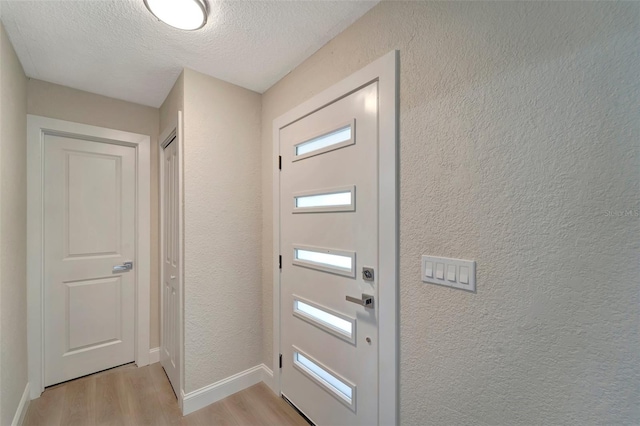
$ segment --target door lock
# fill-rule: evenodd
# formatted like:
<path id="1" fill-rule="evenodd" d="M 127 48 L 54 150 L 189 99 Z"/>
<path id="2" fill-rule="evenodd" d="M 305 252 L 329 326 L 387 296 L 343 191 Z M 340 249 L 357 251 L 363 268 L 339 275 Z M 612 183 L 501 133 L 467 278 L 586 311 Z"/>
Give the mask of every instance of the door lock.
<path id="1" fill-rule="evenodd" d="M 374 281 L 374 268 L 367 267 L 363 267 L 362 270 L 362 276 L 364 281 L 370 281 L 370 282 Z"/>
<path id="2" fill-rule="evenodd" d="M 356 298 L 351 296 L 346 296 L 346 300 L 353 303 L 357 304 L 370 309 L 374 308 L 374 295 L 363 294 L 362 295 L 361 299 Z"/>

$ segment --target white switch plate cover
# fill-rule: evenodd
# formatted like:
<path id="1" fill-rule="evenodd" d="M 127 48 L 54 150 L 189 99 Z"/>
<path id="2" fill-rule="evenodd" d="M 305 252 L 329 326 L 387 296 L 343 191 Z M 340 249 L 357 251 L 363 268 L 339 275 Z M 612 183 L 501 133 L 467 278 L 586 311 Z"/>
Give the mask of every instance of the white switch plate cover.
<path id="1" fill-rule="evenodd" d="M 460 289 L 472 292 L 476 292 L 476 261 L 449 258 L 429 256 L 423 255 L 421 271 L 422 281 Z M 426 266 L 428 261 L 435 267 L 439 263 L 444 264 L 445 268 L 444 269 L 445 273 L 442 279 L 437 278 L 437 274 L 432 272 L 432 276 L 426 276 Z M 460 282 L 461 273 L 460 272 L 460 267 L 464 267 L 468 268 L 468 282 L 467 284 Z M 449 267 L 456 267 L 455 281 L 450 281 L 448 275 Z"/>

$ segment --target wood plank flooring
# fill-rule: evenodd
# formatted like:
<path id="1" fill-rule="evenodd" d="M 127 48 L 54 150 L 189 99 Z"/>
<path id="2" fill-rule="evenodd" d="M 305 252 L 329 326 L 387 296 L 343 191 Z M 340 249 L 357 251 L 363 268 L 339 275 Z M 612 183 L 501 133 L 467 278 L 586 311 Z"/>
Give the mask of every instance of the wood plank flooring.
<path id="1" fill-rule="evenodd" d="M 307 422 L 282 399 L 277 397 L 263 382 L 253 386 L 187 416 L 182 416 L 172 389 L 160 363 L 139 368 L 131 364 L 47 388 L 39 399 L 31 401 L 24 422 L 24 426 L 96 426 L 101 425 L 189 425 L 208 426 L 227 425 L 231 426 L 276 425 L 308 426 Z"/>

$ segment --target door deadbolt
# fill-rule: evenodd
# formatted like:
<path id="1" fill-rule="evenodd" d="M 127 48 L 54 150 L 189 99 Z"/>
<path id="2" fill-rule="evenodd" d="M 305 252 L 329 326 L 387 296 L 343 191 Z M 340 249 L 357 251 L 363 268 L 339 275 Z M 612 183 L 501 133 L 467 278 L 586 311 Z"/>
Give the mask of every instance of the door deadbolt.
<path id="1" fill-rule="evenodd" d="M 363 267 L 362 270 L 362 274 L 363 280 L 368 281 L 374 281 L 374 269 L 369 267 Z"/>

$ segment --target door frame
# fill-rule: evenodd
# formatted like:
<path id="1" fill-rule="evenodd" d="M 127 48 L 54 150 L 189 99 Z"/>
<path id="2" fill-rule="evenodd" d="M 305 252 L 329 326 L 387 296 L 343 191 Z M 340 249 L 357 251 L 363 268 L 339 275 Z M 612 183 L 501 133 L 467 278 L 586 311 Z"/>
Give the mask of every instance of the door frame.
<path id="1" fill-rule="evenodd" d="M 53 135 L 69 137 L 79 137 L 97 142 L 133 147 L 136 151 L 136 242 L 135 257 L 136 265 L 134 271 L 136 280 L 135 303 L 135 362 L 140 367 L 149 364 L 150 318 L 150 136 L 77 123 L 27 114 L 27 320 L 28 354 L 28 374 L 31 399 L 38 398 L 44 390 L 44 287 L 44 194 L 43 190 L 44 168 L 44 144 L 46 135 Z"/>
<path id="2" fill-rule="evenodd" d="M 183 192 L 183 111 L 178 111 L 177 120 L 173 120 L 161 134 L 158 140 L 159 146 L 159 203 L 160 217 L 160 251 L 161 257 L 160 272 L 160 354 L 162 354 L 163 324 L 163 302 L 164 268 L 163 263 L 164 255 L 163 251 L 164 243 L 164 158 L 164 149 L 174 136 L 178 155 L 178 199 L 180 204 L 178 210 L 178 250 L 179 264 L 178 273 L 179 303 L 178 316 L 179 326 L 178 338 L 180 355 L 179 364 L 179 389 L 176 393 L 179 407 L 183 410 L 184 393 L 184 327 L 184 269 Z"/>
<path id="3" fill-rule="evenodd" d="M 399 227 L 398 152 L 399 128 L 398 124 L 399 66 L 399 50 L 389 53 L 277 118 L 273 122 L 272 148 L 275 161 L 273 167 L 273 258 L 272 262 L 273 280 L 273 378 L 271 388 L 277 395 L 281 395 L 281 374 L 279 366 L 281 325 L 280 316 L 280 279 L 279 256 L 281 252 L 280 241 L 280 177 L 279 160 L 280 152 L 279 133 L 282 128 L 348 95 L 373 82 L 378 82 L 379 129 L 378 162 L 379 263 L 377 272 L 379 285 L 377 305 L 379 317 L 378 390 L 378 424 L 399 424 L 399 305 L 398 288 L 399 278 L 398 263 Z"/>

